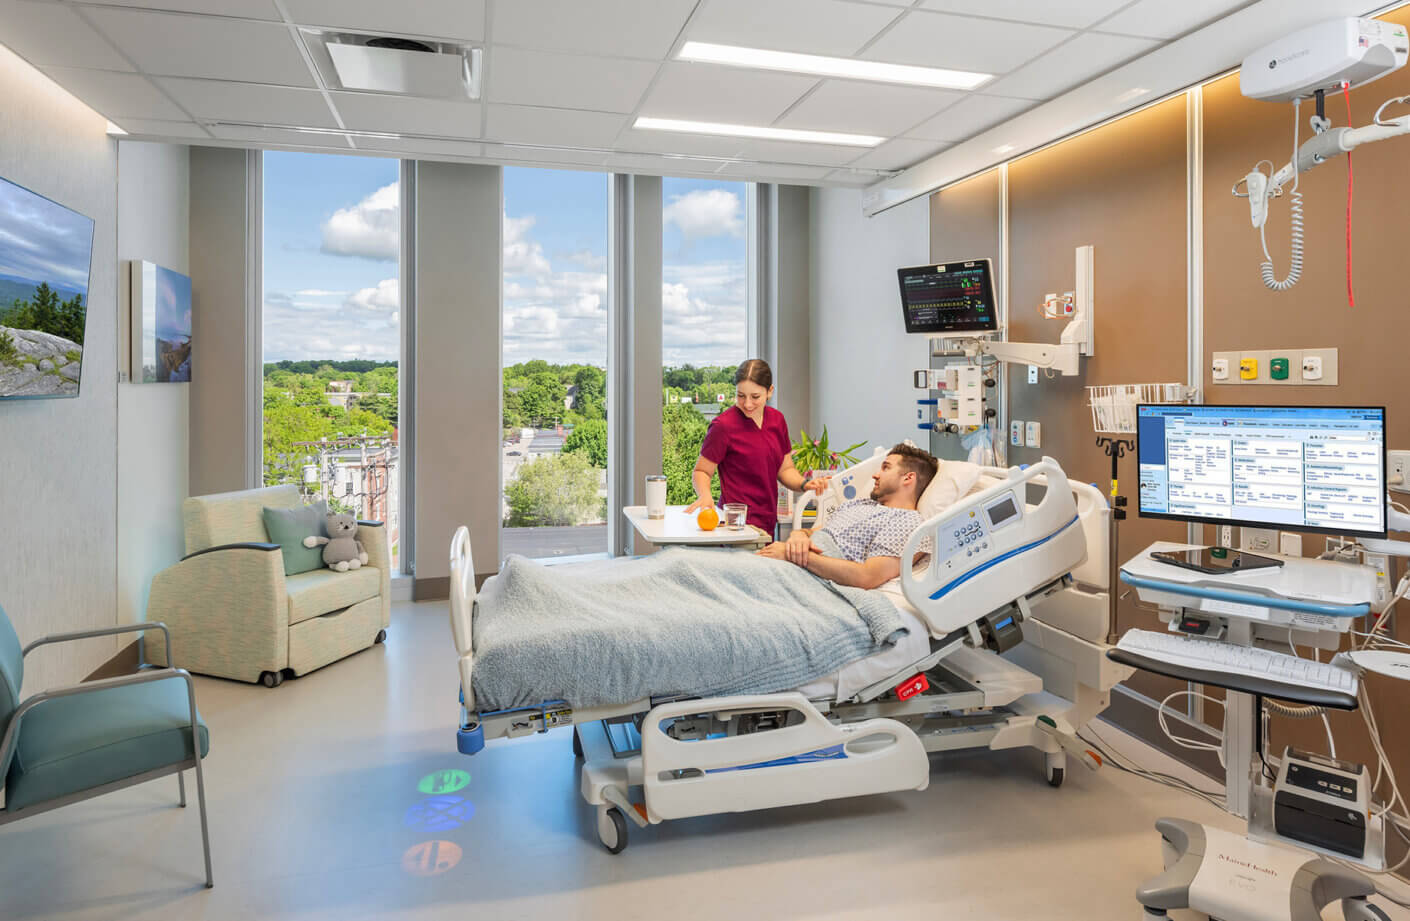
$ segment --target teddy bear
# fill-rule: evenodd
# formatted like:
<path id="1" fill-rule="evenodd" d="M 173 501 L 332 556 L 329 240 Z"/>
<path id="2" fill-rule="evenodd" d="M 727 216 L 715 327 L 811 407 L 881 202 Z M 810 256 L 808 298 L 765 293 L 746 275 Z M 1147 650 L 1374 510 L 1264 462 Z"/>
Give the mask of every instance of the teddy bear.
<path id="1" fill-rule="evenodd" d="M 327 568 L 340 572 L 355 570 L 366 564 L 369 558 L 364 546 L 355 537 L 358 527 L 355 517 L 351 514 L 329 512 L 326 517 L 326 529 L 329 536 L 308 536 L 303 541 L 303 546 L 311 548 L 325 544 L 322 554 L 323 560 Z"/>

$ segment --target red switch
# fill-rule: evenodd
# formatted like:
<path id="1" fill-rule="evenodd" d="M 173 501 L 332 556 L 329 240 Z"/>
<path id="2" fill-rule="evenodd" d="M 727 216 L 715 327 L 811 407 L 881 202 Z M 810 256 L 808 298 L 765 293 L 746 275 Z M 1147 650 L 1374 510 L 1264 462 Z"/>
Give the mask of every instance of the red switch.
<path id="1" fill-rule="evenodd" d="M 896 687 L 895 691 L 899 700 L 904 701 L 929 689 L 930 685 L 924 673 L 913 676 Z"/>

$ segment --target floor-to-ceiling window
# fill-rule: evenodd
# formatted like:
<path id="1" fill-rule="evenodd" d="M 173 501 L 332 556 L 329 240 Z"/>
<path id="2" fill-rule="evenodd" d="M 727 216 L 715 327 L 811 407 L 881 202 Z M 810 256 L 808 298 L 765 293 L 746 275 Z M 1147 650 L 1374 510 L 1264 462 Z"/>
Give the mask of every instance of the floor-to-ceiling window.
<path id="1" fill-rule="evenodd" d="M 663 468 L 668 480 L 668 503 L 683 504 L 694 500 L 691 471 L 710 420 L 734 401 L 734 370 L 746 357 L 748 304 L 747 285 L 746 182 L 667 178 L 663 182 L 663 301 Z"/>
<path id="2" fill-rule="evenodd" d="M 503 176 L 504 198 L 502 521 L 501 552 L 543 558 L 606 552 L 608 548 L 606 475 L 608 448 L 606 419 L 608 194 L 610 177 L 601 173 L 506 167 Z"/>
<path id="3" fill-rule="evenodd" d="M 387 521 L 395 571 L 400 571 L 400 471 L 398 450 L 400 330 L 399 265 L 399 160 L 271 151 L 264 154 L 263 249 L 263 456 L 265 484 L 296 483 L 307 498 L 326 500 L 331 508 L 353 512 L 360 518 Z"/>

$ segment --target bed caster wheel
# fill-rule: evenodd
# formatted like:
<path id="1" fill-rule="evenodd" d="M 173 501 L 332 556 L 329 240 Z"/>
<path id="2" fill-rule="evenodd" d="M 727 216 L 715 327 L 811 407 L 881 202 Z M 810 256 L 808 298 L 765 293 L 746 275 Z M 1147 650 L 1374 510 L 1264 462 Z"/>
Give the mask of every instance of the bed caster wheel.
<path id="1" fill-rule="evenodd" d="M 598 813 L 598 832 L 600 840 L 609 852 L 615 855 L 624 850 L 627 844 L 627 821 L 619 809 L 614 806 L 604 809 L 600 809 Z"/>
<path id="2" fill-rule="evenodd" d="M 284 677 L 282 671 L 262 671 L 259 677 L 259 681 L 265 688 L 273 688 L 278 686 L 283 683 Z"/>
<path id="3" fill-rule="evenodd" d="M 1065 778 L 1065 769 L 1066 759 L 1063 752 L 1045 753 L 1045 776 L 1049 785 L 1056 788 L 1061 786 Z"/>
<path id="4" fill-rule="evenodd" d="M 374 639 L 374 644 L 382 644 L 386 641 L 387 633 L 385 629 L 381 629 L 376 635 Z"/>
<path id="5" fill-rule="evenodd" d="M 1157 909 L 1148 908 L 1143 906 L 1141 921 L 1168 921 L 1169 916 L 1166 911 Z"/>
<path id="6" fill-rule="evenodd" d="M 1065 769 L 1061 768 L 1056 768 L 1048 771 L 1047 776 L 1047 781 L 1049 785 L 1055 788 L 1061 787 L 1065 778 Z"/>
<path id="7" fill-rule="evenodd" d="M 575 724 L 572 728 L 572 751 L 575 758 L 582 760 L 585 756 L 582 742 L 578 728 Z"/>

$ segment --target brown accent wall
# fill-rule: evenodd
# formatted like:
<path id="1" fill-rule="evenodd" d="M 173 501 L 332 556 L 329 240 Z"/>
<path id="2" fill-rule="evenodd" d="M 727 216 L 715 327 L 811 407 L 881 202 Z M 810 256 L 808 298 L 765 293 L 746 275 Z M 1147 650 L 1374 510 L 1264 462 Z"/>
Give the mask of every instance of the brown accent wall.
<path id="1" fill-rule="evenodd" d="M 1019 367 L 1010 376 L 1009 418 L 1043 423 L 1042 449 L 1009 448 L 1010 462 L 1027 462 L 1047 453 L 1061 460 L 1070 475 L 1105 485 L 1110 464 L 1094 445 L 1084 385 L 1184 381 L 1187 361 L 1187 205 L 1193 192 L 1203 205 L 1203 403 L 1386 405 L 1389 447 L 1410 447 L 1410 334 L 1403 262 L 1410 191 L 1406 140 L 1374 144 L 1354 152 L 1355 196 L 1353 230 L 1356 307 L 1348 306 L 1346 291 L 1346 230 L 1347 160 L 1340 158 L 1303 175 L 1307 260 L 1300 283 L 1288 292 L 1269 292 L 1261 282 L 1262 248 L 1248 218 L 1248 205 L 1229 190 L 1260 159 L 1286 163 L 1292 150 L 1293 107 L 1243 99 L 1235 75 L 1203 87 L 1203 187 L 1191 190 L 1187 178 L 1187 99 L 1181 96 L 1012 163 L 1009 170 L 1010 339 L 1056 342 L 1062 323 L 1041 320 L 1036 307 L 1044 293 L 1072 289 L 1074 246 L 1096 245 L 1096 352 L 1077 377 L 1044 379 L 1030 386 Z M 1209 379 L 1210 352 L 1228 350 L 1331 347 L 1339 349 L 1338 387 L 1215 386 Z M 932 199 L 932 258 L 995 244 L 991 218 L 1000 212 L 994 171 L 938 193 Z M 1372 677 L 1368 686 L 1392 765 L 1399 776 L 1410 776 L 1410 736 L 1398 730 L 1410 702 L 1410 684 Z M 1136 459 L 1122 460 L 1122 492 L 1131 497 L 1132 517 L 1123 524 L 1118 559 L 1126 559 L 1156 539 L 1183 540 L 1184 525 L 1141 520 L 1135 516 Z M 1352 124 L 1367 124 L 1385 98 L 1410 94 L 1410 68 L 1352 92 Z M 1270 751 L 1290 742 L 1321 751 L 1327 747 L 1321 721 L 1272 718 Z M 1339 755 L 1372 764 L 1376 761 L 1358 714 L 1333 713 Z M 1267 242 L 1280 278 L 1288 267 L 1287 195 L 1273 202 Z M 1159 621 L 1126 598 L 1119 609 L 1118 629 L 1155 628 Z M 1139 675 L 1127 684 L 1153 697 L 1182 685 Z M 1347 124 L 1346 102 L 1339 96 L 1326 101 L 1335 125 Z M 1325 547 L 1323 536 L 1304 534 L 1304 554 L 1314 555 Z M 1410 8 L 1382 18 L 1410 26 Z M 1209 707 L 1208 723 L 1221 725 L 1219 707 Z M 1303 139 L 1313 105 L 1303 104 Z M 1410 641 L 1402 617 L 1394 634 Z M 1396 842 L 1391 859 L 1404 853 Z"/>
<path id="2" fill-rule="evenodd" d="M 1405 349 L 1410 342 L 1405 273 L 1406 213 L 1410 206 L 1409 143 L 1395 139 L 1357 149 L 1350 158 L 1354 178 L 1353 237 L 1355 308 L 1349 307 L 1346 290 L 1346 240 L 1347 158 L 1337 158 L 1301 176 L 1306 232 L 1306 259 L 1301 281 L 1287 292 L 1266 290 L 1258 268 L 1264 257 L 1257 233 L 1250 227 L 1247 201 L 1231 196 L 1230 187 L 1262 158 L 1285 164 L 1292 153 L 1293 106 L 1255 102 L 1241 96 L 1236 75 L 1213 83 L 1204 88 L 1205 384 L 1208 403 L 1385 405 L 1389 447 L 1410 447 L 1410 372 Z M 1339 349 L 1338 387 L 1286 387 L 1215 384 L 1208 378 L 1213 350 L 1331 347 Z M 1410 702 L 1410 683 L 1372 676 L 1368 686 L 1386 751 L 1398 776 L 1410 776 L 1410 736 L 1399 730 Z M 1367 125 L 1383 100 L 1410 93 L 1410 68 L 1351 92 L 1352 124 Z M 1374 765 L 1376 760 L 1359 713 L 1331 713 L 1339 756 Z M 1275 716 L 1270 727 L 1271 752 L 1291 743 L 1324 752 L 1326 735 L 1320 720 L 1295 721 Z M 1289 195 L 1271 203 L 1267 237 L 1278 278 L 1285 276 L 1289 262 Z M 1336 126 L 1347 125 L 1346 101 L 1340 95 L 1327 99 L 1327 114 Z M 1305 556 L 1325 550 L 1325 537 L 1309 534 L 1302 537 Z M 1305 140 L 1313 104 L 1303 103 L 1301 135 Z M 1382 18 L 1410 25 L 1410 8 Z M 1396 618 L 1399 639 L 1410 639 L 1404 617 Z M 1392 118 L 1406 110 L 1396 106 Z"/>

